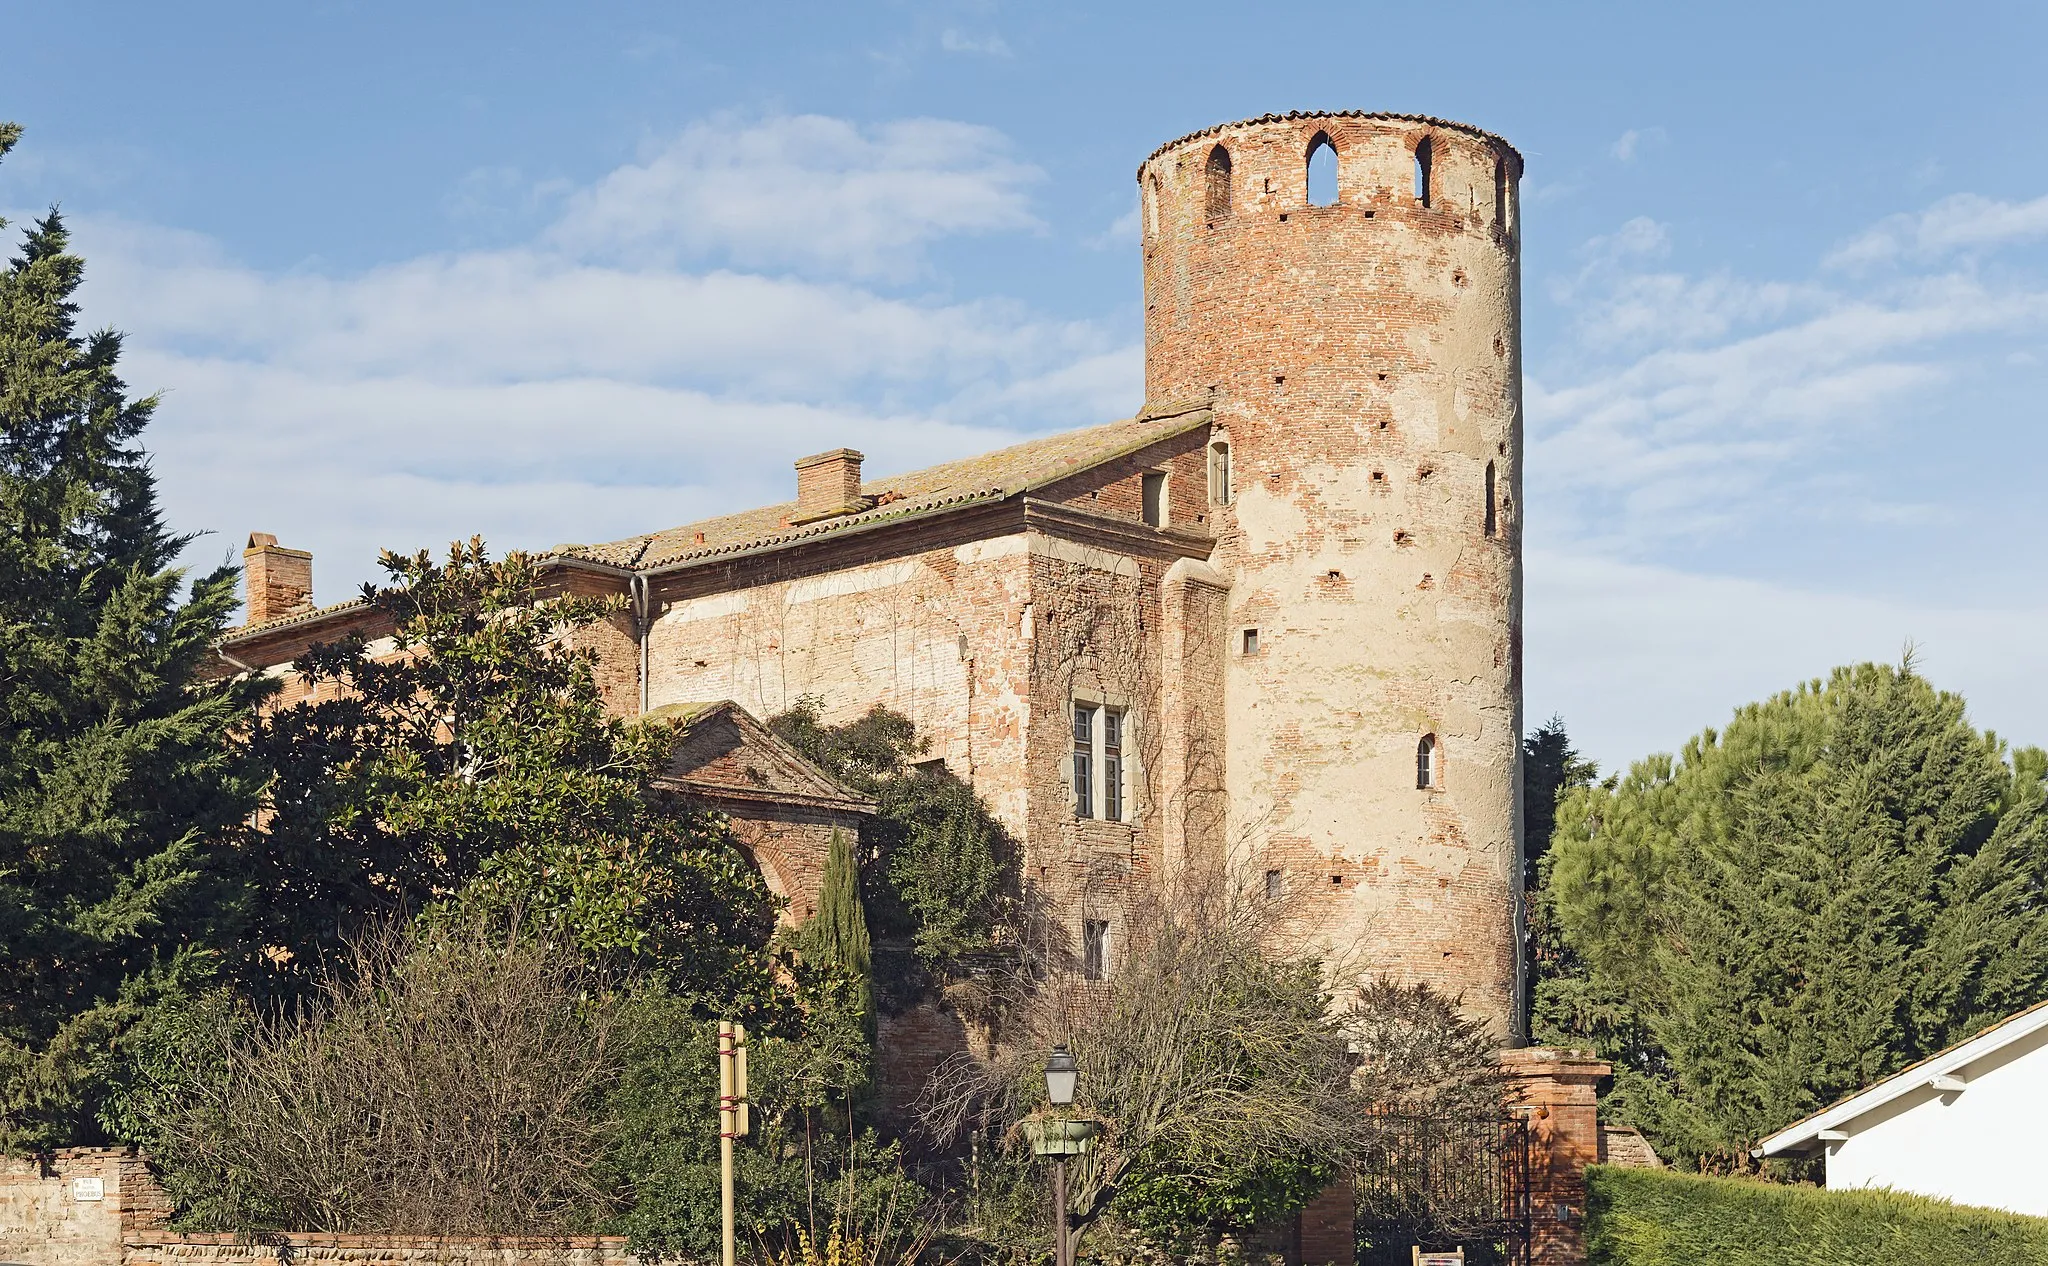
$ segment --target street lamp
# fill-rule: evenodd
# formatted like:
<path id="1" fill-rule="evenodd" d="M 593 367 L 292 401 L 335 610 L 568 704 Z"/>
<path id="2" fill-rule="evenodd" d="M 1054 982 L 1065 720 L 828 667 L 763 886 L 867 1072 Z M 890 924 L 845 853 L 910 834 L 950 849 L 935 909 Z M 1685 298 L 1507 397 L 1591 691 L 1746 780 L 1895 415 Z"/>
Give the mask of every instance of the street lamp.
<path id="1" fill-rule="evenodd" d="M 1069 1232 L 1066 1181 L 1066 1158 L 1085 1153 L 1089 1141 L 1101 1130 L 1099 1121 L 1070 1118 L 1065 1110 L 1073 1104 L 1078 1082 L 1078 1064 L 1064 1044 L 1058 1044 L 1049 1055 L 1044 1069 L 1047 1097 L 1055 1112 L 1023 1123 L 1036 1155 L 1052 1157 L 1055 1162 L 1053 1179 L 1055 1266 L 1074 1266 Z"/>
<path id="2" fill-rule="evenodd" d="M 1078 1069 L 1077 1062 L 1064 1044 L 1058 1044 L 1053 1049 L 1048 1058 L 1045 1068 L 1045 1078 L 1048 1101 L 1056 1107 L 1067 1107 L 1073 1103 L 1078 1079 Z"/>

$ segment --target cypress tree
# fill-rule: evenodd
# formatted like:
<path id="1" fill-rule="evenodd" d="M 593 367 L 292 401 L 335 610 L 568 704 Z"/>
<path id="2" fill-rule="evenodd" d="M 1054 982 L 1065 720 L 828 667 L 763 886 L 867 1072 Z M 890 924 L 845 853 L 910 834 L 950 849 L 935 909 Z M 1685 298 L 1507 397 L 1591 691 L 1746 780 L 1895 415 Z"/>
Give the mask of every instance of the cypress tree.
<path id="1" fill-rule="evenodd" d="M 220 842 L 254 804 L 254 786 L 226 740 L 262 686 L 247 681 L 194 688 L 194 676 L 236 607 L 234 573 L 221 568 L 190 585 L 172 562 L 191 539 L 168 532 L 159 514 L 152 471 L 137 441 L 156 405 L 155 397 L 131 398 L 116 371 L 122 337 L 109 330 L 80 334 L 76 296 L 85 271 L 55 210 L 32 225 L 0 274 L 0 1146 L 43 1147 L 94 1141 L 95 1078 L 113 1044 L 146 1009 L 189 991 L 220 971 L 235 944 L 240 889 L 218 862 Z M 0 124 L 0 156 L 16 143 L 19 127 Z"/>
<path id="2" fill-rule="evenodd" d="M 858 1010 L 864 1025 L 870 1023 L 873 1014 L 872 945 L 860 894 L 860 879 L 853 840 L 842 830 L 833 831 L 817 911 L 803 928 L 802 949 L 809 962 L 843 976 L 855 986 Z"/>

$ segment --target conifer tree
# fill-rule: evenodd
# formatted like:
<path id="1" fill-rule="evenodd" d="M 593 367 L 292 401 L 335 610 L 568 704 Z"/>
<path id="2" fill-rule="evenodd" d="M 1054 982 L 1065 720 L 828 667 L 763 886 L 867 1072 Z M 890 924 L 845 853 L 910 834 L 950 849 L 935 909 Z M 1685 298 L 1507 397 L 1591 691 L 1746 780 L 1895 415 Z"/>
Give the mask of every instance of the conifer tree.
<path id="1" fill-rule="evenodd" d="M 1591 1042 L 1617 1063 L 1613 1108 L 1680 1160 L 1743 1168 L 1757 1138 L 2048 995 L 2048 820 L 2040 751 L 2008 749 L 1967 722 L 1961 698 L 1934 690 L 1908 663 L 1896 668 L 1865 664 L 1741 710 L 1724 732 L 1705 731 L 1679 756 L 1639 761 L 1626 778 L 1570 794 L 1561 804 L 1541 901 L 1570 951 L 1564 972 L 1539 984 L 1539 1039 Z"/>
<path id="2" fill-rule="evenodd" d="M 54 209 L 30 227 L 0 275 L 0 1146 L 41 1147 L 93 1141 L 92 1085 L 107 1051 L 144 1011 L 212 977 L 235 946 L 240 887 L 219 861 L 219 843 L 253 804 L 253 787 L 225 737 L 247 714 L 260 683 L 191 684 L 236 606 L 234 573 L 222 568 L 186 586 L 174 560 L 191 539 L 166 530 L 148 460 L 136 441 L 156 408 L 155 397 L 131 398 L 116 371 L 122 337 L 109 330 L 80 333 L 77 297 L 85 269 Z M 0 124 L 0 156 L 17 142 L 19 127 Z"/>
<path id="3" fill-rule="evenodd" d="M 807 961 L 842 975 L 854 983 L 863 1024 L 869 1023 L 873 1013 L 872 944 L 860 894 L 860 881 L 854 842 L 843 830 L 834 830 L 822 882 L 818 909 L 803 929 L 802 948 Z"/>

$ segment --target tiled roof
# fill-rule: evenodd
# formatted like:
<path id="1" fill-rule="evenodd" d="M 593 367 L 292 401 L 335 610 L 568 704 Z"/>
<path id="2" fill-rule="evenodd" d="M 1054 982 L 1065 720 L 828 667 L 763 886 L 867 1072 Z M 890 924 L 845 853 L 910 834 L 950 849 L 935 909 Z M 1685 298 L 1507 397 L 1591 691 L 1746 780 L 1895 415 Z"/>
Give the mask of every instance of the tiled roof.
<path id="1" fill-rule="evenodd" d="M 297 625 L 315 623 L 359 609 L 366 609 L 369 605 L 364 599 L 357 597 L 324 607 L 312 607 L 270 620 L 226 630 L 220 639 L 221 644 L 232 644 L 251 636 L 273 632 Z"/>
<path id="2" fill-rule="evenodd" d="M 624 568 L 647 569 L 797 542 L 853 529 L 1005 498 L 1066 478 L 1157 442 L 1206 426 L 1211 418 L 1205 405 L 1190 405 L 1149 412 L 1135 418 L 1051 436 L 958 461 L 864 482 L 861 490 L 871 509 L 797 526 L 788 522 L 798 507 L 792 500 L 604 544 L 558 546 L 553 555 Z"/>
<path id="3" fill-rule="evenodd" d="M 1162 154 L 1187 142 L 1220 133 L 1231 128 L 1287 121 L 1335 118 L 1377 119 L 1404 122 L 1426 123 L 1433 126 L 1454 129 L 1474 135 L 1501 146 L 1520 159 L 1519 151 L 1508 141 L 1496 134 L 1465 123 L 1422 114 L 1356 110 L 1337 111 L 1292 111 L 1285 114 L 1268 114 L 1249 119 L 1216 125 L 1192 132 L 1161 145 L 1145 158 L 1138 168 L 1141 177 L 1145 165 Z"/>

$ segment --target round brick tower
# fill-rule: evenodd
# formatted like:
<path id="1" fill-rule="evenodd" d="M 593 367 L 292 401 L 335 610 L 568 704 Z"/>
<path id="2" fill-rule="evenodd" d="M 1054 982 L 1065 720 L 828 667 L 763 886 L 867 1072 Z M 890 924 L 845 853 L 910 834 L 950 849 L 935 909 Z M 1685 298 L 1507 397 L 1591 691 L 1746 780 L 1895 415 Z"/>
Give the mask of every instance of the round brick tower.
<path id="1" fill-rule="evenodd" d="M 1272 116 L 1208 129 L 1163 146 L 1141 165 L 1148 400 L 1212 400 L 1211 480 L 1218 567 L 1230 581 L 1225 705 L 1231 846 L 1273 886 L 1308 896 L 1335 951 L 1374 972 L 1439 985 L 1509 1038 L 1520 1037 L 1520 478 L 1522 455 L 1517 187 L 1522 159 L 1503 139 L 1464 125 L 1416 116 L 1345 113 Z M 1335 199 L 1312 206 L 1309 168 L 1335 160 Z"/>

